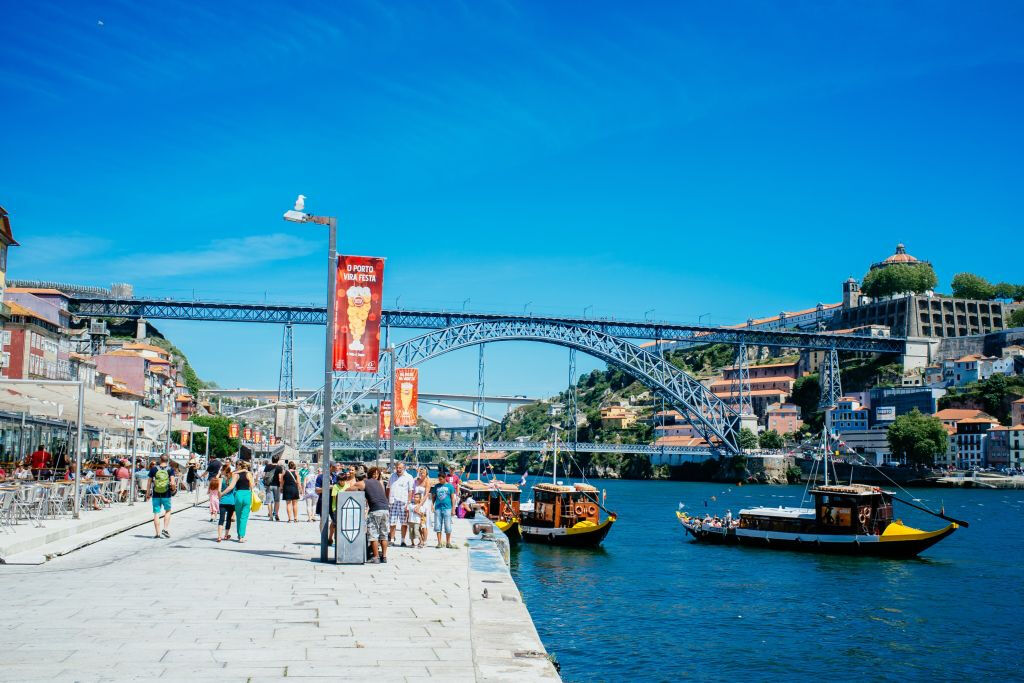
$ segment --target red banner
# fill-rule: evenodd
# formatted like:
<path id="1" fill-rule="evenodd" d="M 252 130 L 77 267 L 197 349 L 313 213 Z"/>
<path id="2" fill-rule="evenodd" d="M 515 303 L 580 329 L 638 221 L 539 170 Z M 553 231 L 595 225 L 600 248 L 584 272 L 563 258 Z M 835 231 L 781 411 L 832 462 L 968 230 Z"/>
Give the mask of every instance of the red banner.
<path id="1" fill-rule="evenodd" d="M 243 430 L 243 441 L 252 441 L 252 427 L 246 426 Z"/>
<path id="2" fill-rule="evenodd" d="M 261 443 L 262 441 L 262 435 L 263 437 L 261 430 L 256 430 L 253 435 L 253 440 L 257 443 Z"/>
<path id="3" fill-rule="evenodd" d="M 380 400 L 379 413 L 378 439 L 390 439 L 391 416 L 392 410 L 392 402 L 388 400 Z"/>
<path id="4" fill-rule="evenodd" d="M 335 371 L 378 372 L 384 258 L 339 255 L 336 276 L 335 328 L 333 335 L 333 365 Z"/>
<path id="5" fill-rule="evenodd" d="M 274 435 L 270 435 L 269 438 L 269 446 L 273 446 L 277 444 L 277 437 Z"/>
<path id="6" fill-rule="evenodd" d="M 180 445 L 183 447 L 187 447 L 189 442 L 189 432 L 185 431 L 180 431 Z"/>
<path id="7" fill-rule="evenodd" d="M 394 403 L 396 407 L 394 425 L 399 426 L 416 426 L 418 419 L 417 409 L 418 395 L 418 368 L 395 368 L 395 392 Z"/>
<path id="8" fill-rule="evenodd" d="M 238 438 L 239 434 L 239 423 L 231 422 L 228 428 L 228 432 L 229 438 Z"/>

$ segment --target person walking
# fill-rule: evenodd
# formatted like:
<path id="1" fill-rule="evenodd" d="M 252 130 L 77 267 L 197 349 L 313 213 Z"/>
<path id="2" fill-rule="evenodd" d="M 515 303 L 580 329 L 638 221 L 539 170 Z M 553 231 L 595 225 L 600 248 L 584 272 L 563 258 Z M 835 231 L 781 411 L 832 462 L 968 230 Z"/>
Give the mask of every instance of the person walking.
<path id="1" fill-rule="evenodd" d="M 246 542 L 247 525 L 251 508 L 254 485 L 254 480 L 247 461 L 240 460 L 237 464 L 225 493 L 234 493 L 237 532 L 238 536 L 237 540 L 240 544 Z"/>
<path id="2" fill-rule="evenodd" d="M 388 521 L 389 505 L 384 486 L 380 480 L 381 474 L 380 468 L 373 466 L 368 471 L 368 476 L 363 485 L 368 509 L 367 528 L 367 537 L 370 541 L 372 554 L 371 563 L 387 563 L 388 533 Z"/>
<path id="3" fill-rule="evenodd" d="M 307 521 L 311 522 L 315 521 L 315 507 L 318 499 L 318 495 L 316 491 L 316 481 L 319 471 L 315 474 L 309 470 L 303 479 L 304 483 L 304 492 L 303 499 L 305 503 L 307 517 Z"/>
<path id="4" fill-rule="evenodd" d="M 282 495 L 285 502 L 287 522 L 294 523 L 299 521 L 299 514 L 298 503 L 300 496 L 300 478 L 295 461 L 290 461 L 282 477 Z"/>
<path id="5" fill-rule="evenodd" d="M 221 485 L 222 481 L 218 471 L 208 476 L 208 494 L 210 518 L 210 522 L 214 522 L 219 516 L 219 506 Z"/>
<path id="6" fill-rule="evenodd" d="M 437 547 L 455 548 L 451 542 L 453 500 L 456 494 L 454 486 L 445 479 L 439 471 L 438 481 L 431 490 L 431 495 L 433 502 L 434 527 L 437 537 Z M 443 531 L 446 537 L 446 543 L 442 546 L 441 537 Z"/>
<path id="7" fill-rule="evenodd" d="M 266 488 L 266 499 L 268 515 L 268 519 L 278 521 L 280 521 L 279 512 L 283 482 L 284 467 L 280 463 L 280 454 L 275 454 L 272 458 L 271 463 L 266 466 L 263 474 L 262 481 Z"/>
<path id="8" fill-rule="evenodd" d="M 171 498 L 176 492 L 175 474 L 169 465 L 169 457 L 165 454 L 160 456 L 159 463 L 151 468 L 148 475 L 147 497 L 151 499 L 155 532 L 154 538 L 170 538 L 169 527 L 171 516 Z M 161 531 L 161 516 L 163 520 L 163 528 Z"/>
<path id="9" fill-rule="evenodd" d="M 206 469 L 207 481 L 219 476 L 222 466 L 222 461 L 215 456 L 209 459 Z"/>
<path id="10" fill-rule="evenodd" d="M 233 492 L 225 492 L 233 477 L 232 468 L 230 462 L 225 462 L 217 476 L 219 489 L 218 491 L 219 501 L 218 530 L 217 542 L 231 539 L 230 531 L 232 519 L 235 511 L 235 497 Z"/>
<path id="11" fill-rule="evenodd" d="M 405 539 L 408 529 L 408 507 L 413 498 L 414 478 L 405 471 L 405 463 L 400 461 L 396 465 L 396 469 L 389 479 L 387 489 L 389 505 L 389 518 L 390 524 L 389 541 L 394 544 L 396 528 L 400 525 L 401 531 L 401 547 L 407 547 Z"/>

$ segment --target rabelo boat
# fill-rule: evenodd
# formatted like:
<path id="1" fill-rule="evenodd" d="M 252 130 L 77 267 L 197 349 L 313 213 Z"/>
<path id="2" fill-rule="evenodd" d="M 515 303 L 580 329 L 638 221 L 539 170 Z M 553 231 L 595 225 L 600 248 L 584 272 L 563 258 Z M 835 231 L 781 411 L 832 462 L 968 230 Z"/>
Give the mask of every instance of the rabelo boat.
<path id="1" fill-rule="evenodd" d="M 521 541 L 520 524 L 520 489 L 516 485 L 496 480 L 486 482 L 478 479 L 462 481 L 461 485 L 462 493 L 468 493 L 478 503 L 480 511 L 489 519 L 493 521 L 496 527 L 504 533 L 512 545 Z"/>
<path id="2" fill-rule="evenodd" d="M 522 506 L 521 532 L 524 542 L 575 547 L 596 547 L 604 540 L 617 518 L 616 514 L 603 506 L 598 489 L 588 484 L 580 483 L 568 486 L 557 481 L 558 448 L 557 437 L 554 443 L 552 483 L 540 483 L 533 486 L 533 502 Z M 601 519 L 601 511 L 606 512 L 606 518 Z"/>

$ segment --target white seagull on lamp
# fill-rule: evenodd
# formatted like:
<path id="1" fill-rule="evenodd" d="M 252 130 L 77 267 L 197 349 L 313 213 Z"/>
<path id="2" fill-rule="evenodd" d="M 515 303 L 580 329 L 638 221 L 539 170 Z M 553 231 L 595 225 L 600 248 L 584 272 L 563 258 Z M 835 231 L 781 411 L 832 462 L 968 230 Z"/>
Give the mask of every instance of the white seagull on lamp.
<path id="1" fill-rule="evenodd" d="M 294 206 L 294 210 L 302 212 L 304 209 L 304 202 L 306 198 L 305 195 L 299 194 Z"/>
<path id="2" fill-rule="evenodd" d="M 286 212 L 283 216 L 285 220 L 295 222 L 307 222 L 309 218 L 304 209 L 305 195 L 299 194 L 294 205 L 294 209 Z"/>

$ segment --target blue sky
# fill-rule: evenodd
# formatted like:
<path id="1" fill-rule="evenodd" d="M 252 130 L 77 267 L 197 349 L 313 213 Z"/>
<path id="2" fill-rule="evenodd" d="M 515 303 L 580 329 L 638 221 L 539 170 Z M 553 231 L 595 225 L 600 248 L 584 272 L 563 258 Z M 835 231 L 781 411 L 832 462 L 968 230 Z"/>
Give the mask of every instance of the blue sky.
<path id="1" fill-rule="evenodd" d="M 20 247 L 10 255 L 9 276 L 97 284 L 127 281 L 149 294 L 238 300 L 323 301 L 325 235 L 279 220 L 298 192 L 306 195 L 309 209 L 340 216 L 342 250 L 388 257 L 386 299 L 410 306 L 483 309 L 573 313 L 641 317 L 725 323 L 839 299 L 839 283 L 906 242 L 909 252 L 934 262 L 943 287 L 957 271 L 972 270 L 995 280 L 1024 280 L 1020 257 L 1024 81 L 1024 6 L 1019 3 L 658 3 L 366 2 L 332 3 L 39 2 L 10 4 L 0 25 L 1 203 L 11 214 Z M 201 375 L 225 386 L 276 385 L 281 330 L 273 327 L 160 322 L 159 327 L 189 354 Z M 503 393 L 548 394 L 566 384 L 566 350 L 507 343 L 488 349 L 488 389 Z M 421 371 L 427 389 L 475 390 L 475 352 L 435 360 Z M 317 383 L 323 344 L 319 329 L 301 329 L 296 338 L 298 384 Z"/>

